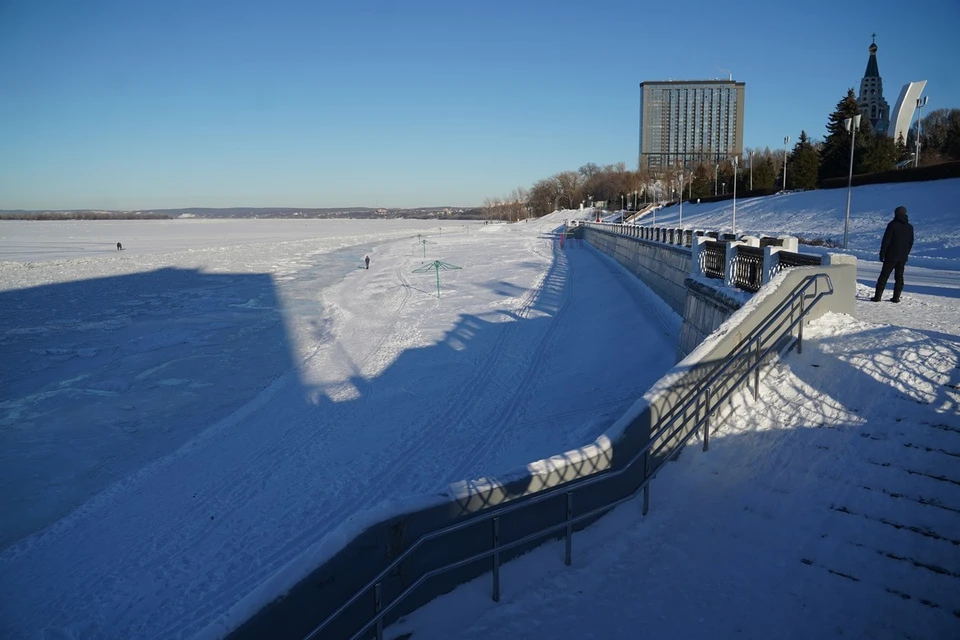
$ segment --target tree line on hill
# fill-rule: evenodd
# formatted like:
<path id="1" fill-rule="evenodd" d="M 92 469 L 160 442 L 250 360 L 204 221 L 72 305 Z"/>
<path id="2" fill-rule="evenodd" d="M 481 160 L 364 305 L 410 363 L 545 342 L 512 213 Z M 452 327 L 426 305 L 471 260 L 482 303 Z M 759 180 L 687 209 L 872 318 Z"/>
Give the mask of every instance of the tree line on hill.
<path id="1" fill-rule="evenodd" d="M 20 220 L 43 221 L 72 220 L 163 220 L 172 219 L 173 216 L 157 213 L 120 212 L 108 211 L 3 211 L 0 214 L 0 220 Z"/>
<path id="2" fill-rule="evenodd" d="M 671 201 L 680 196 L 689 200 L 719 197 L 732 192 L 735 170 L 733 158 L 717 162 L 651 172 L 647 170 L 629 171 L 622 162 L 604 167 L 589 162 L 575 171 L 564 171 L 538 181 L 528 189 L 520 187 L 504 197 L 486 199 L 482 207 L 484 218 L 519 221 L 523 217 L 538 217 L 562 208 L 573 209 L 599 202 L 609 209 L 642 207 L 645 203 Z M 843 121 L 861 113 L 853 88 L 848 90 L 828 119 L 826 137 L 821 141 L 812 140 L 803 130 L 791 150 L 745 149 L 736 172 L 737 192 L 744 195 L 770 193 L 779 189 L 794 190 L 815 189 L 826 181 L 849 175 L 851 136 Z M 892 170 L 914 158 L 918 129 L 912 125 L 906 141 L 901 134 L 897 140 L 873 130 L 868 118 L 862 116 L 854 142 L 853 174 L 871 174 Z M 960 159 L 960 108 L 934 110 L 923 117 L 920 128 L 920 166 L 929 166 Z"/>

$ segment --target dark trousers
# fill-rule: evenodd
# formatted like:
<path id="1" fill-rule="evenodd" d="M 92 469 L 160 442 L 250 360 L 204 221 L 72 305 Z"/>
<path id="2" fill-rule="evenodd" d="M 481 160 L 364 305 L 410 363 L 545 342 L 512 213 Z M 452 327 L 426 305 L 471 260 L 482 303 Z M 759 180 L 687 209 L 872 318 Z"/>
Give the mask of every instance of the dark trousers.
<path id="1" fill-rule="evenodd" d="M 891 272 L 894 272 L 895 280 L 893 298 L 899 301 L 904 284 L 904 275 L 905 261 L 888 261 L 883 262 L 880 275 L 876 285 L 875 298 L 880 298 L 885 288 Z"/>

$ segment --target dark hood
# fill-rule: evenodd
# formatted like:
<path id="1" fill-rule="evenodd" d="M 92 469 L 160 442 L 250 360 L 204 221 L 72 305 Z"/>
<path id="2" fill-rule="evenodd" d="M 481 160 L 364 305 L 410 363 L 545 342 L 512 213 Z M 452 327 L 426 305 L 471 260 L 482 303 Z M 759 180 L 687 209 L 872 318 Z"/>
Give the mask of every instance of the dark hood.
<path id="1" fill-rule="evenodd" d="M 909 223 L 907 212 L 895 212 L 894 216 L 894 220 L 903 223 Z"/>

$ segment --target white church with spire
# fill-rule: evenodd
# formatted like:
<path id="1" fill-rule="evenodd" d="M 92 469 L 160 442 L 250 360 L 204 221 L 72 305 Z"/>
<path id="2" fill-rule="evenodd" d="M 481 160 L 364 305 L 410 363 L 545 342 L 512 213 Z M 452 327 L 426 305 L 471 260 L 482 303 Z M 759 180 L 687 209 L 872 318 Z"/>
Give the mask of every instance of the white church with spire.
<path id="1" fill-rule="evenodd" d="M 863 117 L 868 118 L 874 131 L 884 134 L 888 132 L 890 121 L 890 113 L 889 106 L 883 95 L 883 84 L 879 72 L 876 53 L 878 49 L 875 40 L 875 32 L 872 36 L 872 42 L 869 48 L 869 57 L 865 73 L 861 80 L 858 101 Z"/>

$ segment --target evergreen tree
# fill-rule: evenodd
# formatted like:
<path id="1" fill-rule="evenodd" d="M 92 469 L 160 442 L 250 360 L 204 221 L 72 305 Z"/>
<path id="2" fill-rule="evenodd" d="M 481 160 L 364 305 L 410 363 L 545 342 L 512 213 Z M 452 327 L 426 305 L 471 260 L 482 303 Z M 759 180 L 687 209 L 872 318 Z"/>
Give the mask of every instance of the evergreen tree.
<path id="1" fill-rule="evenodd" d="M 898 137 L 895 144 L 896 160 L 897 163 L 910 159 L 911 153 L 908 148 L 902 132 L 901 132 Z"/>
<path id="2" fill-rule="evenodd" d="M 845 127 L 844 120 L 855 116 L 861 113 L 854 91 L 851 87 L 844 98 L 838 102 L 836 110 L 830 114 L 827 126 L 827 134 L 821 149 L 818 180 L 847 175 L 849 170 L 850 136 Z M 861 121 L 857 134 L 854 168 L 856 174 L 857 162 L 857 156 L 862 155 L 865 146 L 868 134 L 872 133 L 869 119 L 864 117 Z"/>
<path id="3" fill-rule="evenodd" d="M 712 195 L 713 181 L 712 169 L 709 169 L 705 164 L 701 163 L 697 167 L 694 173 L 692 188 L 692 197 L 694 200 Z"/>
<path id="4" fill-rule="evenodd" d="M 857 173 L 872 173 L 891 170 L 895 168 L 897 160 L 896 144 L 889 136 L 882 134 L 871 134 L 866 137 L 862 155 L 857 166 Z"/>
<path id="5" fill-rule="evenodd" d="M 817 150 L 809 140 L 805 131 L 801 131 L 800 137 L 788 158 L 787 181 L 788 189 L 811 189 L 816 188 L 819 164 L 819 155 Z"/>
<path id="6" fill-rule="evenodd" d="M 753 177 L 754 189 L 769 189 L 775 186 L 777 177 L 779 173 L 779 163 L 775 163 L 773 155 L 768 152 L 761 155 L 755 155 L 754 160 Z"/>

